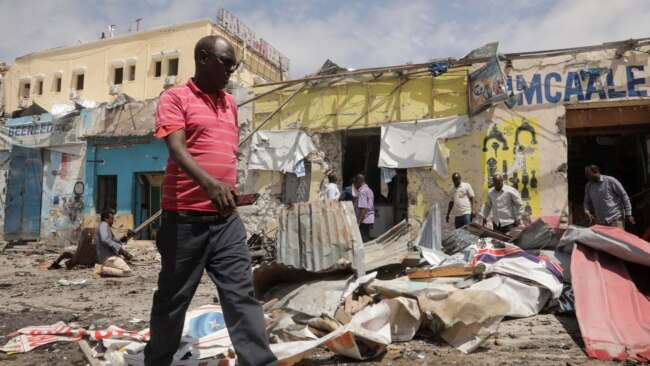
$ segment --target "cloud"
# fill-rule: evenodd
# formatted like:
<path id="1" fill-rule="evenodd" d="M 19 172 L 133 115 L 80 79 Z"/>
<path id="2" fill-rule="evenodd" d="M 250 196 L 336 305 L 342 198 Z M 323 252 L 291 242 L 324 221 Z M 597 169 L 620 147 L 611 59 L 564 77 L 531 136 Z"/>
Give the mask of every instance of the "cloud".
<path id="1" fill-rule="evenodd" d="M 362 68 L 424 62 L 437 57 L 462 57 L 472 49 L 492 41 L 500 41 L 500 52 L 531 51 L 598 44 L 631 38 L 647 37 L 647 27 L 643 26 L 650 17 L 650 7 L 633 0 L 576 0 L 568 2 L 556 0 L 492 1 L 474 0 L 456 1 L 396 0 L 358 1 L 332 0 L 325 2 L 290 0 L 267 2 L 227 0 L 216 3 L 210 0 L 152 0 L 136 1 L 120 0 L 87 2 L 80 0 L 22 0 L 0 0 L 0 11 L 4 16 L 0 25 L 3 40 L 0 44 L 0 60 L 10 62 L 18 56 L 55 47 L 94 40 L 111 24 L 117 24 L 117 34 L 126 32 L 131 21 L 144 17 L 140 27 L 145 29 L 207 17 L 215 18 L 220 5 L 226 8 L 291 60 L 291 75 L 297 77 L 313 72 L 328 58 L 344 67 Z"/>

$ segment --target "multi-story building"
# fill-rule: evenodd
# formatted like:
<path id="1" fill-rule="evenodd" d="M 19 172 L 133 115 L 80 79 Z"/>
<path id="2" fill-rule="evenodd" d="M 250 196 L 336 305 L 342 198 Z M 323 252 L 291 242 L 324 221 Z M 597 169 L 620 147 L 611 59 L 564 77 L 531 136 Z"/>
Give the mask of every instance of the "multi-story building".
<path id="1" fill-rule="evenodd" d="M 163 171 L 168 155 L 164 142 L 153 137 L 155 110 L 158 96 L 167 87 L 184 82 L 194 74 L 194 48 L 197 41 L 207 35 L 223 35 L 234 45 L 241 65 L 231 77 L 230 89 L 239 103 L 250 98 L 249 87 L 257 83 L 281 81 L 288 68 L 288 60 L 228 12 L 222 9 L 216 22 L 207 19 L 105 38 L 92 42 L 39 52 L 17 58 L 11 67 L 2 67 L 6 107 L 3 112 L 18 112 L 4 122 L 0 135 L 0 238 L 9 241 L 41 240 L 51 245 L 62 246 L 82 240 L 92 239 L 98 213 L 107 207 L 117 210 L 116 226 L 123 230 L 137 226 L 159 210 Z M 54 104 L 63 103 L 72 105 L 74 100 L 87 100 L 112 103 L 88 109 L 66 113 L 52 113 Z M 240 109 L 239 120 L 243 130 L 248 129 L 251 103 Z M 152 238 L 159 224 L 155 222 L 142 232 L 140 238 Z M 116 94 L 125 94 L 136 100 L 131 102 L 126 98 L 116 98 Z"/>
<path id="2" fill-rule="evenodd" d="M 124 93 L 137 100 L 156 98 L 167 87 L 186 81 L 194 72 L 194 46 L 201 37 L 208 35 L 221 35 L 229 39 L 235 47 L 242 64 L 230 80 L 245 86 L 282 80 L 288 65 L 282 65 L 279 58 L 263 54 L 267 48 L 255 47 L 255 43 L 247 39 L 240 39 L 227 29 L 228 24 L 220 19 L 216 22 L 205 19 L 104 38 L 91 42 L 52 49 L 18 57 L 5 76 L 4 82 L 6 103 L 5 112 L 12 112 L 36 104 L 48 111 L 52 111 L 52 106 L 57 103 L 73 104 L 72 99 L 90 100 L 100 102 L 111 101 L 118 93 Z"/>

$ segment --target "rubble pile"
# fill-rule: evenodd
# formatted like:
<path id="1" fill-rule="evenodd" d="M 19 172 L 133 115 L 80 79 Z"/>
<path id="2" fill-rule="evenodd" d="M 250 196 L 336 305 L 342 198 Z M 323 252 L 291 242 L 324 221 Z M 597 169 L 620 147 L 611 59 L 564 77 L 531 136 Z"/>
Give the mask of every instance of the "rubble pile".
<path id="1" fill-rule="evenodd" d="M 510 237 L 479 226 L 465 226 L 444 237 L 429 235 L 436 230 L 435 209 L 430 212 L 431 221 L 423 225 L 415 243 L 407 240 L 410 229 L 406 221 L 400 223 L 380 237 L 368 243 L 361 244 L 347 203 L 317 201 L 284 207 L 280 217 L 277 242 L 268 235 L 253 235 L 248 243 L 256 263 L 253 275 L 255 293 L 264 309 L 272 348 L 283 366 L 294 364 L 316 352 L 325 349 L 334 354 L 357 360 L 366 360 L 405 349 L 398 343 L 419 340 L 442 340 L 463 354 L 472 354 L 496 333 L 504 319 L 534 317 L 541 313 L 565 314 L 578 310 L 579 325 L 590 332 L 583 334 L 588 354 L 593 357 L 607 359 L 621 357 L 621 353 L 603 354 L 603 346 L 592 341 L 596 325 L 584 309 L 585 301 L 612 301 L 606 293 L 599 299 L 585 293 L 591 279 L 582 278 L 577 284 L 581 298 L 575 298 L 569 269 L 577 262 L 571 255 L 574 245 L 581 249 L 579 260 L 593 251 L 606 250 L 612 255 L 600 265 L 607 267 L 615 257 L 636 263 L 628 277 L 633 284 L 637 274 L 647 273 L 650 262 L 650 244 L 636 237 L 625 236 L 610 227 L 604 234 L 597 226 L 591 229 L 570 228 L 560 241 L 558 232 L 539 220 Z M 91 364 L 118 365 L 143 365 L 143 350 L 149 336 L 148 328 L 129 331 L 113 325 L 103 330 L 81 328 L 72 324 L 60 322 L 47 326 L 32 326 L 17 330 L 1 351 L 18 354 L 48 343 L 64 341 L 79 342 L 82 351 Z M 216 298 L 215 303 L 200 306 L 188 312 L 181 345 L 175 356 L 175 365 L 234 365 L 236 361 L 221 309 Z M 133 265 L 153 263 L 157 260 L 155 248 L 141 244 L 132 249 L 136 259 Z M 640 362 L 646 357 L 647 344 L 632 344 L 626 357 Z M 57 281 L 56 286 L 84 285 L 85 281 Z M 645 308 L 648 302 L 637 297 L 636 307 Z M 317 247 L 331 257 L 305 249 Z M 322 226 L 337 221 L 336 228 Z M 622 281 L 621 288 L 627 288 L 630 282 Z M 635 342 L 633 337 L 623 337 L 624 341 Z"/>

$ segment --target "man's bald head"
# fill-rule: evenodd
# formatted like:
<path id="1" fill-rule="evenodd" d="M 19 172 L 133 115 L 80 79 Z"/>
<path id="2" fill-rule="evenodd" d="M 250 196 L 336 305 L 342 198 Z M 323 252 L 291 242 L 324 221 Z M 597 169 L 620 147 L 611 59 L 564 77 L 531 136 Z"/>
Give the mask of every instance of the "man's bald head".
<path id="1" fill-rule="evenodd" d="M 234 49 L 227 39 L 221 36 L 215 35 L 210 35 L 202 38 L 196 43 L 194 51 L 194 58 L 197 63 L 200 59 L 203 51 L 218 53 L 220 51 L 231 49 L 234 51 Z"/>
<path id="2" fill-rule="evenodd" d="M 228 82 L 230 75 L 234 72 L 238 65 L 236 58 L 236 53 L 234 48 L 227 39 L 221 36 L 213 35 L 201 38 L 196 44 L 194 49 L 195 69 L 194 83 L 205 93 L 211 94 L 223 89 Z"/>
<path id="3" fill-rule="evenodd" d="M 362 174 L 357 174 L 354 179 L 354 185 L 357 189 L 361 187 L 364 183 L 365 185 L 365 176 Z"/>
<path id="4" fill-rule="evenodd" d="M 501 191 L 502 187 L 503 189 L 504 182 L 503 177 L 501 173 L 494 173 L 492 177 L 494 186 L 496 190 Z"/>
<path id="5" fill-rule="evenodd" d="M 454 185 L 455 187 L 459 187 L 462 180 L 461 176 L 458 172 L 454 172 L 451 177 Z"/>

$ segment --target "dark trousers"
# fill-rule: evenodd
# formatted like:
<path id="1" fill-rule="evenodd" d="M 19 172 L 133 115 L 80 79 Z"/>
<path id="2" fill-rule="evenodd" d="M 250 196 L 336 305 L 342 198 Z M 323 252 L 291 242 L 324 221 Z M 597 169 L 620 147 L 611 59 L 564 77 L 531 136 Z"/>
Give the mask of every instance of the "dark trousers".
<path id="1" fill-rule="evenodd" d="M 493 222 L 493 228 L 494 230 L 505 234 L 509 234 L 514 228 L 515 227 L 514 223 L 509 225 L 501 226 L 500 225 Z"/>
<path id="2" fill-rule="evenodd" d="M 151 337 L 145 349 L 145 365 L 150 366 L 170 365 L 172 358 L 179 347 L 186 313 L 205 269 L 217 288 L 227 328 L 237 355 L 239 366 L 275 365 L 277 361 L 269 347 L 262 308 L 253 295 L 252 277 L 250 269 L 251 261 L 246 239 L 245 227 L 238 214 L 210 222 L 187 223 L 187 220 L 172 212 L 163 212 L 161 228 L 157 235 L 156 246 L 161 255 L 161 269 L 158 281 L 158 290 L 154 293 L 150 329 Z"/>
<path id="3" fill-rule="evenodd" d="M 467 215 L 455 216 L 454 223 L 456 229 L 460 228 L 467 224 L 470 224 L 471 222 L 471 214 L 465 214 Z"/>
<path id="4" fill-rule="evenodd" d="M 373 225 L 374 224 L 368 224 L 363 223 L 359 224 L 359 229 L 361 234 L 362 240 L 364 243 L 368 241 L 370 241 L 370 231 Z"/>

